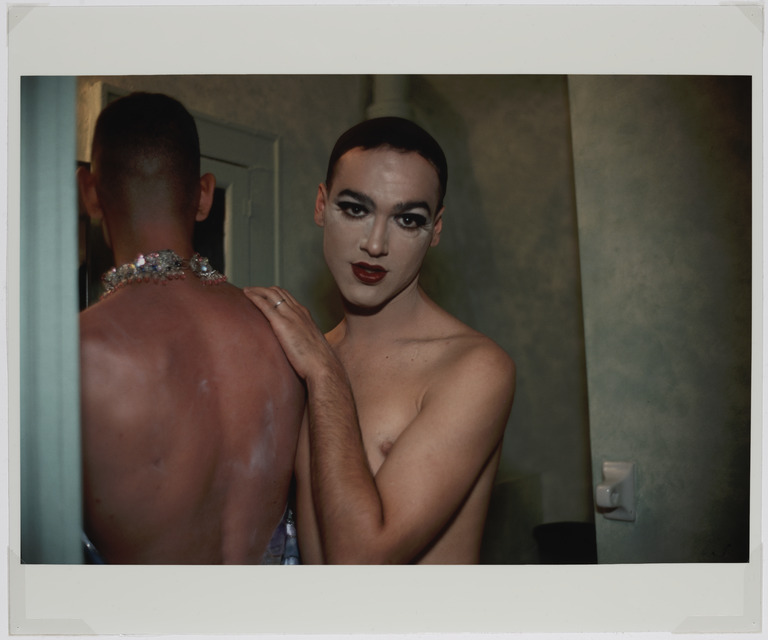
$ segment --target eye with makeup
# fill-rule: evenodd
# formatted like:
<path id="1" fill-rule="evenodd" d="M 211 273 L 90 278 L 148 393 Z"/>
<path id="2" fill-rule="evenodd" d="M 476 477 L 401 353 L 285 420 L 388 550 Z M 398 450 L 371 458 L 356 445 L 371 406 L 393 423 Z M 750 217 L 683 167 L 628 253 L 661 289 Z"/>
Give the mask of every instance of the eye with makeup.
<path id="1" fill-rule="evenodd" d="M 343 213 L 352 218 L 360 218 L 367 214 L 368 210 L 366 206 L 356 202 L 350 201 L 340 201 L 335 204 Z"/>
<path id="2" fill-rule="evenodd" d="M 414 213 L 406 213 L 395 216 L 395 220 L 399 226 L 405 229 L 414 230 L 422 228 L 426 226 L 428 222 L 427 217 L 423 215 Z"/>

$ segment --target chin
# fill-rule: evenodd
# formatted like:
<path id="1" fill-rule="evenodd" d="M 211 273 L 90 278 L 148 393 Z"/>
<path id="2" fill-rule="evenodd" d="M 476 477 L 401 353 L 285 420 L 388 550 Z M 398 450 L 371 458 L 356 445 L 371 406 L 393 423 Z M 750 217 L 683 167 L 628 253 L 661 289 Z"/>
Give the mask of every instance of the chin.
<path id="1" fill-rule="evenodd" d="M 382 297 L 379 291 L 369 290 L 355 291 L 356 287 L 352 287 L 346 291 L 342 290 L 340 292 L 345 308 L 358 314 L 372 315 L 384 307 L 392 298 L 389 296 Z"/>
<path id="2" fill-rule="evenodd" d="M 342 291 L 342 301 L 347 309 L 360 313 L 372 314 L 384 307 L 388 300 L 382 301 L 378 296 L 374 298 L 365 296 L 347 296 Z"/>
<path id="3" fill-rule="evenodd" d="M 384 307 L 384 303 L 375 306 L 369 305 L 356 304 L 344 298 L 343 301 L 343 305 L 346 313 L 358 316 L 371 316 L 376 314 Z"/>

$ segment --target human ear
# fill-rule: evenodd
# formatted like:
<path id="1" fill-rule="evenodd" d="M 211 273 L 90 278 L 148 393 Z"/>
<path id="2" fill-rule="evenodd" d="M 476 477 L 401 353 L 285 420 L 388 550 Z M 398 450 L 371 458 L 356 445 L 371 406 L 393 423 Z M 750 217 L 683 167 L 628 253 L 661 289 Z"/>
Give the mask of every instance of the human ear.
<path id="1" fill-rule="evenodd" d="M 442 228 L 442 218 L 445 207 L 442 207 L 435 216 L 435 221 L 433 227 L 432 240 L 431 238 L 430 247 L 438 245 Z"/>
<path id="2" fill-rule="evenodd" d="M 195 221 L 204 221 L 208 216 L 212 207 L 216 183 L 216 179 L 214 175 L 210 173 L 206 173 L 200 177 L 200 196 Z"/>
<path id="3" fill-rule="evenodd" d="M 91 219 L 98 221 L 102 219 L 104 215 L 95 186 L 95 180 L 93 175 L 88 167 L 79 167 L 76 172 L 77 183 L 80 194 L 87 213 Z"/>
<path id="4" fill-rule="evenodd" d="M 324 213 L 327 202 L 327 189 L 325 184 L 321 183 L 318 187 L 315 204 L 314 213 L 314 217 L 315 223 L 319 226 L 324 226 Z"/>

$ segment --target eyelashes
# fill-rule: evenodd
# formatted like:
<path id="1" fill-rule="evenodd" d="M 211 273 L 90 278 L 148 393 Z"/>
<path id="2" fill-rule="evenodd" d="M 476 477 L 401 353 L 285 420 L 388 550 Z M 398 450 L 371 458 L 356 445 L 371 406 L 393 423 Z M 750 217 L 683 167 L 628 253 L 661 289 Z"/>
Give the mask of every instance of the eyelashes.
<path id="1" fill-rule="evenodd" d="M 402 227 L 408 229 L 417 229 L 425 227 L 428 221 L 426 217 L 420 214 L 409 213 L 397 215 L 395 218 L 398 224 Z"/>
<path id="2" fill-rule="evenodd" d="M 429 222 L 428 218 L 422 214 L 414 213 L 402 213 L 394 216 L 394 219 L 399 227 L 406 230 L 417 230 L 426 227 Z M 335 205 L 347 216 L 354 219 L 359 219 L 370 213 L 369 208 L 365 205 L 357 202 L 347 201 L 339 201 Z"/>
<path id="3" fill-rule="evenodd" d="M 367 207 L 359 203 L 353 202 L 342 201 L 337 203 L 337 205 L 342 212 L 351 217 L 356 218 L 360 218 L 369 212 Z"/>

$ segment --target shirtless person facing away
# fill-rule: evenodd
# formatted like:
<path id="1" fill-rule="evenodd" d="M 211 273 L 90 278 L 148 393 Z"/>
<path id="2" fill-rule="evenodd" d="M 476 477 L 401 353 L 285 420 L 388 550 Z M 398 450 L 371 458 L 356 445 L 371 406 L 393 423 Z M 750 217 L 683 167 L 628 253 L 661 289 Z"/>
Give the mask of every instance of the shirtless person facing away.
<path id="1" fill-rule="evenodd" d="M 215 179 L 211 174 L 200 175 L 200 149 L 194 120 L 180 103 L 164 95 L 139 93 L 111 103 L 98 118 L 94 135 L 91 170 L 80 169 L 77 180 L 89 216 L 102 220 L 118 269 L 106 276 L 106 297 L 80 314 L 85 532 L 106 563 L 197 564 L 280 562 L 280 550 L 265 554 L 271 539 L 277 549 L 291 483 L 296 445 L 304 408 L 304 390 L 262 313 L 236 288 L 198 256 L 193 256 L 192 236 L 195 221 L 204 219 L 211 208 Z"/>
<path id="2" fill-rule="evenodd" d="M 419 285 L 419 272 L 428 248 L 438 243 L 442 227 L 447 170 L 445 156 L 436 141 L 415 123 L 399 118 L 379 118 L 358 124 L 340 137 L 331 155 L 326 180 L 318 189 L 313 218 L 324 230 L 324 256 L 343 297 L 344 320 L 323 338 L 309 314 L 288 292 L 278 288 L 246 288 L 246 295 L 266 314 L 294 368 L 305 379 L 308 391 L 308 428 L 301 431 L 296 461 L 298 534 L 304 563 L 476 563 L 503 436 L 514 393 L 515 369 L 512 360 L 493 341 L 455 319 L 429 299 Z"/>

